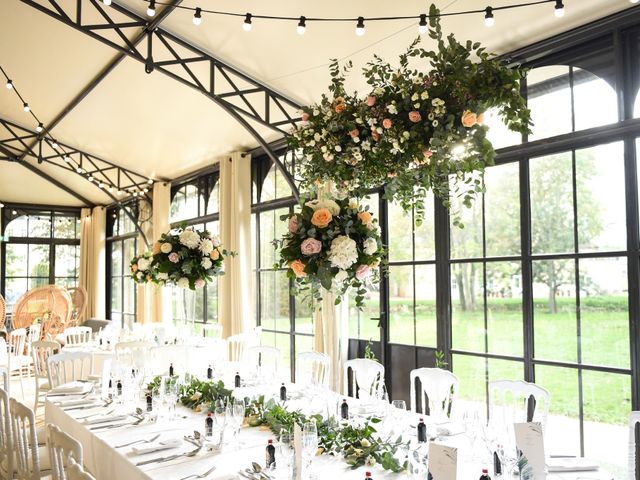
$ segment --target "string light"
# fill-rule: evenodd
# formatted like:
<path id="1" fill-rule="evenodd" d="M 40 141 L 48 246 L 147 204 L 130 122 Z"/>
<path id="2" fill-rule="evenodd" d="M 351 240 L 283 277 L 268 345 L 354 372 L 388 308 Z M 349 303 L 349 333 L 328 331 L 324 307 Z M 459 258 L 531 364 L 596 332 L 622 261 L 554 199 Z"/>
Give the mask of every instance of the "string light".
<path id="1" fill-rule="evenodd" d="M 484 23 L 486 27 L 492 27 L 495 25 L 495 21 L 493 13 L 493 8 L 489 6 L 485 8 L 485 14 Z"/>
<path id="2" fill-rule="evenodd" d="M 428 30 L 428 26 L 426 18 L 426 14 L 421 14 L 420 17 L 419 25 L 418 26 L 418 30 L 420 34 L 425 34 Z"/>
<path id="3" fill-rule="evenodd" d="M 53 140 L 51 145 L 53 149 L 58 149 L 59 147 L 59 146 L 56 140 Z"/>
<path id="4" fill-rule="evenodd" d="M 147 182 L 149 184 L 153 184 L 153 179 L 148 179 Z"/>
<path id="5" fill-rule="evenodd" d="M 243 27 L 244 31 L 248 32 L 251 31 L 252 27 L 252 15 L 251 13 L 247 13 L 244 20 Z"/>
<path id="6" fill-rule="evenodd" d="M 149 5 L 146 12 L 149 17 L 153 17 L 155 14 L 156 1 L 154 0 L 150 0 L 149 3 Z"/>
<path id="7" fill-rule="evenodd" d="M 560 18 L 564 17 L 565 13 L 564 5 L 562 0 L 556 0 L 556 4 L 555 6 L 554 13 L 555 17 Z"/>
<path id="8" fill-rule="evenodd" d="M 30 108 L 28 104 L 29 103 L 23 102 L 23 111 L 28 113 L 29 111 L 30 113 Z"/>
<path id="9" fill-rule="evenodd" d="M 8 79 L 6 83 L 6 88 L 10 90 L 13 88 L 13 83 L 11 79 Z"/>
<path id="10" fill-rule="evenodd" d="M 193 18 L 193 24 L 197 26 L 201 24 L 202 23 L 202 19 L 201 8 L 197 7 L 199 8 L 196 8 Z"/>
<path id="11" fill-rule="evenodd" d="M 70 163 L 71 161 L 70 157 L 67 155 L 64 156 L 64 160 L 66 163 Z"/>
<path id="12" fill-rule="evenodd" d="M 306 29 L 306 18 L 305 16 L 301 16 L 298 24 L 296 30 L 299 35 L 303 35 L 305 33 Z"/>
<path id="13" fill-rule="evenodd" d="M 365 30 L 364 19 L 361 15 L 357 20 L 357 23 L 355 32 L 357 36 L 362 36 L 365 34 Z"/>
<path id="14" fill-rule="evenodd" d="M 37 133 L 41 133 L 43 131 L 44 127 L 42 123 L 40 122 L 36 128 Z"/>
<path id="15" fill-rule="evenodd" d="M 640 0 L 630 0 L 630 3 L 635 4 L 637 4 Z"/>
<path id="16" fill-rule="evenodd" d="M 104 4 L 104 5 L 109 6 L 111 5 L 112 1 L 113 0 L 102 0 Z"/>

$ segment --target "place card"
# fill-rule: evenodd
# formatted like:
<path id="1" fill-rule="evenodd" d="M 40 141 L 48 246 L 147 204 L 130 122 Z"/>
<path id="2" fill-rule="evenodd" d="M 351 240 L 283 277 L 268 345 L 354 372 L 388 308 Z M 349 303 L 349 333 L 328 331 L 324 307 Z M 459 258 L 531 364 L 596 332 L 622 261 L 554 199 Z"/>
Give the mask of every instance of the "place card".
<path id="1" fill-rule="evenodd" d="M 294 424 L 294 437 L 295 465 L 294 463 L 295 471 L 294 480 L 302 480 L 302 467 L 303 463 L 302 458 L 302 449 L 303 451 L 302 442 L 302 429 L 298 424 Z"/>
<path id="2" fill-rule="evenodd" d="M 545 480 L 545 462 L 544 441 L 542 427 L 539 422 L 531 422 L 529 423 L 518 423 L 514 424 L 514 428 L 516 441 L 516 445 L 526 463 L 525 468 L 530 468 L 533 475 L 532 480 Z"/>
<path id="3" fill-rule="evenodd" d="M 436 480 L 456 480 L 457 470 L 457 448 L 446 446 L 434 443 L 430 443 L 428 456 L 429 478 Z"/>

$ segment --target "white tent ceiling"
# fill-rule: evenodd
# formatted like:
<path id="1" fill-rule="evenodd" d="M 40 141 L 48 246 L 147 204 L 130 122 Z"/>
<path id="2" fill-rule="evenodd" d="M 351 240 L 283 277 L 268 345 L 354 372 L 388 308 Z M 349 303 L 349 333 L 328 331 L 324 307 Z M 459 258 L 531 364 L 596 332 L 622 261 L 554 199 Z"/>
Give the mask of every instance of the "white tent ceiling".
<path id="1" fill-rule="evenodd" d="M 147 76 L 141 63 L 127 57 L 52 131 L 58 140 L 147 176 L 171 179 L 213 163 L 224 153 L 256 147 L 256 141 L 224 111 L 205 96 L 157 71 Z M 325 91 L 328 81 L 327 66 L 330 58 L 351 59 L 355 63 L 352 86 L 362 89 L 357 77 L 358 68 L 375 53 L 393 60 L 417 35 L 415 21 L 369 22 L 364 37 L 355 36 L 353 24 L 308 23 L 305 36 L 296 35 L 294 22 L 254 21 L 252 32 L 243 32 L 241 18 L 204 16 L 202 26 L 193 26 L 190 11 L 176 10 L 162 23 L 162 27 L 264 83 L 300 104 L 313 102 Z M 0 63 L 44 123 L 50 122 L 118 54 L 115 50 L 17 0 L 1 0 L 0 5 Z M 628 0 L 564 0 L 567 11 L 565 18 L 558 19 L 553 16 L 553 3 L 496 13 L 496 25 L 492 28 L 483 27 L 482 15 L 444 18 L 444 33 L 454 33 L 459 39 L 479 41 L 498 53 L 504 53 L 629 7 Z M 401 2 L 325 0 L 296 2 L 272 0 L 267 4 L 259 0 L 183 0 L 182 5 L 240 12 L 292 16 L 358 16 L 413 15 L 427 11 L 429 2 L 410 0 Z M 81 202 L 22 167 L 2 161 L 0 165 L 0 201 L 69 205 Z M 36 165 L 95 203 L 110 203 L 109 198 L 98 188 L 82 178 L 54 166 Z M 0 91 L 0 116 L 34 130 L 36 124 L 23 110 L 14 94 L 3 87 Z M 435 0 L 443 12 L 479 9 L 479 0 Z M 143 16 L 147 5 L 141 0 L 113 0 Z M 253 125 L 268 142 L 279 138 L 279 134 L 265 127 Z M 513 0 L 491 0 L 492 7 L 517 3 Z M 132 38 L 141 30 L 135 27 L 126 33 Z M 58 0 L 63 5 L 76 0 Z"/>

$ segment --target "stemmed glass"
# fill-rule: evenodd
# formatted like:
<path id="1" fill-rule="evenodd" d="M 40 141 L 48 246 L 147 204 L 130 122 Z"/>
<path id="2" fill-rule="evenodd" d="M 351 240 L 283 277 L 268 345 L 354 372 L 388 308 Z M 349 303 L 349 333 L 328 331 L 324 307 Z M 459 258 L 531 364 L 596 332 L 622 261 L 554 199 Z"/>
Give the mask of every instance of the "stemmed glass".
<path id="1" fill-rule="evenodd" d="M 495 449 L 500 461 L 502 469 L 502 477 L 510 478 L 517 463 L 518 458 L 514 431 L 512 425 L 506 424 L 501 426 L 498 430 L 495 442 Z"/>
<path id="2" fill-rule="evenodd" d="M 477 410 L 468 410 L 463 413 L 463 422 L 466 434 L 469 439 L 470 447 L 470 457 L 472 461 L 476 459 L 476 451 L 475 446 L 478 433 L 479 425 L 480 427 L 479 415 Z"/>
<path id="3" fill-rule="evenodd" d="M 294 457 L 294 443 L 293 436 L 286 430 L 282 428 L 280 435 L 278 450 L 279 454 L 279 459 L 277 463 L 277 469 L 284 472 L 284 478 L 288 480 L 290 478 L 292 470 L 292 461 Z"/>
<path id="4" fill-rule="evenodd" d="M 305 457 L 305 463 L 308 474 L 308 476 L 311 476 L 313 458 L 317 452 L 318 444 L 318 436 L 317 427 L 315 421 L 310 421 L 303 424 L 302 437 L 303 456 Z"/>

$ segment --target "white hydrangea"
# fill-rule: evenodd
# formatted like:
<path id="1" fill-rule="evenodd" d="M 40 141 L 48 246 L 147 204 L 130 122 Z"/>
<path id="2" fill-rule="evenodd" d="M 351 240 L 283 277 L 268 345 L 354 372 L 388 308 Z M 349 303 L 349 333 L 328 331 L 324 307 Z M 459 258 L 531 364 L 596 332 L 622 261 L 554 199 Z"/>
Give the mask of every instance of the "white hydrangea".
<path id="1" fill-rule="evenodd" d="M 372 255 L 377 251 L 378 247 L 376 240 L 373 238 L 368 238 L 363 242 L 363 247 L 364 253 L 368 255 Z"/>
<path id="2" fill-rule="evenodd" d="M 141 271 L 147 271 L 150 265 L 150 261 L 147 259 L 143 257 L 138 260 L 138 269 Z"/>
<path id="3" fill-rule="evenodd" d="M 323 200 L 313 200 L 305 203 L 305 206 L 311 207 L 314 211 L 321 208 L 325 208 L 330 211 L 330 212 L 334 217 L 340 213 L 340 208 L 338 204 L 334 201 L 329 199 L 325 199 Z"/>
<path id="4" fill-rule="evenodd" d="M 188 289 L 189 287 L 189 281 L 187 278 L 183 277 L 181 277 L 177 282 L 177 286 L 180 288 L 184 289 Z"/>
<path id="5" fill-rule="evenodd" d="M 211 268 L 212 266 L 212 262 L 210 258 L 206 257 L 204 257 L 201 262 L 202 267 L 207 270 Z"/>
<path id="6" fill-rule="evenodd" d="M 332 241 L 329 253 L 329 259 L 332 266 L 345 270 L 349 268 L 357 262 L 358 256 L 356 241 L 346 236 L 342 235 L 337 237 Z"/>
<path id="7" fill-rule="evenodd" d="M 206 238 L 201 240 L 200 246 L 200 250 L 202 254 L 207 256 L 210 255 L 213 250 L 214 246 L 212 240 Z"/>
<path id="8" fill-rule="evenodd" d="M 172 244 L 167 242 L 166 243 L 162 243 L 160 249 L 162 253 L 167 254 L 171 252 L 172 250 Z"/>
<path id="9" fill-rule="evenodd" d="M 186 247 L 191 249 L 195 249 L 199 246 L 200 242 L 200 237 L 197 233 L 192 230 L 185 230 L 179 234 L 179 239 L 180 243 Z"/>
<path id="10" fill-rule="evenodd" d="M 168 280 L 169 277 L 167 273 L 163 272 L 159 272 L 157 275 L 157 278 L 160 280 Z"/>
<path id="11" fill-rule="evenodd" d="M 337 274 L 335 275 L 334 279 L 337 284 L 341 284 L 346 280 L 348 279 L 348 273 L 344 270 L 339 270 Z"/>

